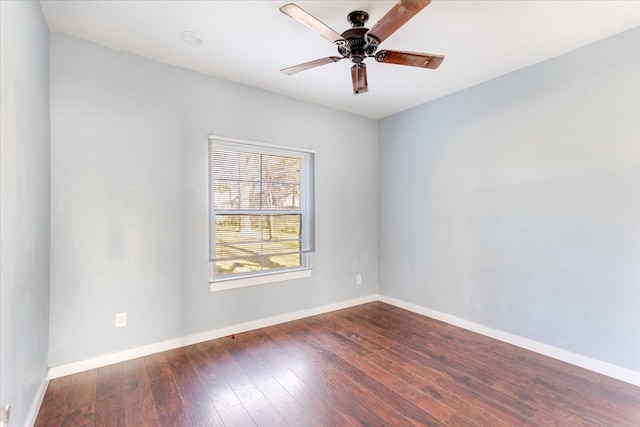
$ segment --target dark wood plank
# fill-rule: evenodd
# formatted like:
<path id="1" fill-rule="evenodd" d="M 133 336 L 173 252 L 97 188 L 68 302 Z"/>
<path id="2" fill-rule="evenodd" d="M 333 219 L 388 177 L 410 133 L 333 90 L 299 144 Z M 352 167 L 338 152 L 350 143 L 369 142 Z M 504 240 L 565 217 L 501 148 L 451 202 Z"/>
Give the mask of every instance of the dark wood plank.
<path id="1" fill-rule="evenodd" d="M 514 412 L 494 401 L 468 388 L 465 383 L 435 369 L 430 365 L 418 360 L 413 360 L 403 351 L 398 351 L 398 343 L 403 341 L 393 335 L 387 336 L 376 336 L 372 339 L 385 342 L 386 346 L 366 357 L 375 361 L 380 368 L 392 372 L 420 388 L 424 391 L 454 407 L 463 414 L 468 410 L 468 418 L 481 420 L 486 419 L 490 425 L 529 425 L 534 424 L 526 418 Z M 359 332 L 365 335 L 375 328 L 368 325 Z M 472 402 L 471 406 L 465 404 L 464 402 Z M 384 334 L 384 329 L 379 331 Z"/>
<path id="2" fill-rule="evenodd" d="M 157 353 L 144 358 L 150 381 L 150 385 L 158 418 L 159 423 L 164 426 L 187 426 L 192 424 L 181 400 L 172 370 L 167 361 L 166 353 Z"/>
<path id="3" fill-rule="evenodd" d="M 400 425 L 490 426 L 495 427 L 544 425 L 567 426 L 638 426 L 640 418 L 640 388 L 425 317 L 386 304 L 375 302 L 262 329 L 169 351 L 50 381 L 35 426 L 173 426 L 258 425 L 377 426 Z"/>
<path id="4" fill-rule="evenodd" d="M 214 342 L 210 342 L 207 348 L 209 354 L 215 362 L 227 381 L 257 425 L 268 425 L 272 423 L 277 425 L 290 424 L 309 425 L 309 417 L 304 408 L 290 395 L 270 376 L 257 377 L 251 378 L 229 353 L 225 342 L 233 342 L 229 339 L 222 339 Z"/>
<path id="5" fill-rule="evenodd" d="M 395 372 L 387 370 L 374 362 L 370 356 L 376 350 L 371 350 L 365 343 L 352 341 L 350 337 L 355 336 L 351 331 L 341 329 L 338 324 L 325 317 L 316 317 L 311 319 L 307 319 L 305 323 L 310 325 L 309 329 L 303 331 L 328 351 L 332 352 L 368 377 L 374 378 L 383 386 L 392 393 L 395 400 L 399 399 L 405 402 L 411 402 L 414 406 L 401 410 L 404 415 L 413 413 L 412 421 L 426 425 L 433 424 L 462 425 L 477 425 L 472 419 L 461 417 L 457 412 L 446 405 L 439 399 L 417 387 L 412 383 L 398 376 Z M 319 335 L 317 331 L 323 332 Z"/>
<path id="6" fill-rule="evenodd" d="M 348 321 L 338 316 L 332 316 L 337 323 L 336 329 L 345 331 L 347 337 L 357 343 L 371 350 L 364 358 L 374 364 L 381 371 L 391 373 L 417 388 L 430 397 L 452 409 L 469 424 L 477 424 L 483 426 L 491 425 L 497 427 L 501 426 L 505 427 L 513 425 L 515 421 L 498 418 L 493 412 L 493 407 L 489 407 L 471 392 L 452 383 L 432 372 L 428 368 L 411 361 L 400 355 L 387 349 L 395 345 L 393 341 L 387 339 L 356 323 L 352 323 L 352 318 L 347 315 Z"/>
<path id="7" fill-rule="evenodd" d="M 287 326 L 280 325 L 269 329 L 279 330 L 284 328 L 283 333 L 287 333 L 297 339 L 287 346 L 294 346 L 309 359 L 313 361 L 313 368 L 314 372 L 323 376 L 325 380 L 340 390 L 345 394 L 350 396 L 374 416 L 383 424 L 408 425 L 413 424 L 400 411 L 387 402 L 373 390 L 359 383 L 364 377 L 354 377 L 354 372 L 343 373 L 339 358 L 330 352 L 323 351 L 320 347 L 301 332 L 298 327 L 286 330 Z"/>
<path id="8" fill-rule="evenodd" d="M 243 405 L 227 382 L 215 362 L 211 358 L 207 351 L 208 342 L 194 345 L 188 346 L 186 349 L 191 362 L 204 388 L 206 395 L 212 402 L 219 414 L 221 414 L 231 408 Z"/>
<path id="9" fill-rule="evenodd" d="M 500 387 L 498 378 L 503 376 L 501 364 L 492 363 L 479 368 L 477 361 L 477 353 L 472 353 L 475 357 L 468 357 L 469 352 L 449 351 L 439 342 L 435 342 L 423 336 L 420 330 L 407 325 L 399 326 L 396 321 L 385 323 L 384 317 L 377 316 L 369 320 L 380 325 L 385 324 L 380 329 L 384 334 L 398 336 L 404 343 L 401 349 L 398 345 L 391 348 L 403 353 L 403 357 L 412 359 L 421 364 L 426 365 L 470 390 L 478 394 L 486 397 L 492 402 L 499 404 L 502 409 L 522 418 L 530 420 L 540 425 L 553 425 L 563 420 L 567 423 L 572 424 L 589 423 L 588 419 L 578 417 L 574 414 L 559 412 L 555 416 L 548 411 L 550 405 L 539 404 L 532 407 L 531 400 L 522 395 L 511 393 L 509 389 Z"/>
<path id="10" fill-rule="evenodd" d="M 65 401 L 65 408 L 61 420 L 60 426 L 93 426 L 94 422 L 97 370 L 95 369 L 73 375 Z"/>
<path id="11" fill-rule="evenodd" d="M 195 425 L 210 426 L 222 426 L 223 423 L 213 403 L 209 398 L 198 376 L 191 363 L 186 348 L 179 348 L 166 352 L 168 364 L 171 368 L 183 404 L 191 422 Z"/>
<path id="12" fill-rule="evenodd" d="M 226 426 L 244 426 L 248 427 L 257 425 L 251 416 L 243 405 L 237 405 L 218 412 L 221 418 Z"/>
<path id="13" fill-rule="evenodd" d="M 268 363 L 264 364 L 258 359 L 253 357 L 247 349 L 257 338 L 251 333 L 237 335 L 235 340 L 224 340 L 225 347 L 239 368 L 243 370 L 250 379 L 260 387 L 264 387 L 264 391 L 267 398 L 282 415 L 283 419 L 292 424 L 303 422 L 313 425 L 327 425 L 338 426 L 347 424 L 346 420 L 324 400 L 320 398 L 299 378 L 282 363 L 276 366 Z M 293 412 L 290 407 L 282 404 L 283 400 L 279 396 L 285 393 L 290 401 L 287 405 L 293 405 Z M 290 416 L 296 411 L 301 411 L 301 416 Z M 276 389 L 278 393 L 266 393 L 271 389 Z"/>
<path id="14" fill-rule="evenodd" d="M 429 347 L 429 343 L 413 331 L 405 330 L 393 322 L 381 326 L 381 321 L 377 318 L 371 320 L 373 325 L 380 326 L 379 330 L 385 337 L 396 337 L 397 343 L 389 349 L 400 354 L 405 358 L 416 362 L 420 365 L 427 366 L 433 371 L 479 395 L 487 397 L 491 402 L 499 405 L 498 410 L 505 415 L 510 414 L 522 423 L 531 422 L 536 424 L 551 425 L 555 423 L 554 419 L 546 414 L 539 412 L 520 399 L 508 395 L 493 387 L 495 380 L 492 371 L 481 371 L 474 368 L 470 357 L 466 366 L 459 363 L 455 356 L 434 351 Z"/>
<path id="15" fill-rule="evenodd" d="M 196 371 L 200 380 L 205 386 L 207 393 L 218 413 L 224 425 L 231 426 L 235 425 L 250 426 L 255 426 L 256 424 L 254 420 L 241 401 L 234 390 L 225 377 L 229 375 L 228 368 L 219 365 L 215 354 L 212 356 L 209 351 L 212 342 L 206 342 L 187 347 L 187 352 L 195 371 Z"/>
<path id="16" fill-rule="evenodd" d="M 122 427 L 126 425 L 124 404 L 123 379 L 122 364 L 118 363 L 111 365 L 99 368 L 97 375 L 96 394 L 95 417 L 95 426 Z"/>
<path id="17" fill-rule="evenodd" d="M 614 419 L 621 423 L 633 423 L 640 418 L 640 409 L 637 405 L 638 399 L 632 398 L 637 404 L 623 405 L 625 400 L 616 399 L 622 404 L 618 413 L 611 414 L 610 399 L 600 399 L 592 393 L 601 394 L 601 388 L 586 385 L 572 378 L 570 374 L 563 374 L 563 371 L 585 371 L 573 366 L 491 339 L 405 311 L 399 311 L 393 307 L 382 304 L 376 312 L 376 320 L 384 319 L 385 331 L 392 331 L 404 337 L 411 336 L 413 341 L 417 342 L 422 352 L 441 359 L 446 354 L 448 366 L 462 365 L 461 369 L 468 373 L 475 373 L 475 377 L 488 379 L 492 388 L 513 399 L 535 404 L 537 421 L 547 423 L 553 418 L 565 424 L 598 424 Z M 547 366 L 528 363 L 527 356 L 546 361 Z M 560 388 L 552 388 L 539 383 L 557 382 Z M 551 378 L 548 367 L 556 366 L 556 371 Z M 457 338 L 453 334 L 463 334 L 464 339 Z M 525 390 L 521 385 L 526 380 L 528 385 Z M 448 329 L 448 334 L 436 328 Z M 580 392 L 585 386 L 588 393 Z M 558 370 L 557 366 L 563 366 L 564 370 Z M 468 357 L 469 351 L 474 357 Z M 369 316 L 368 321 L 374 320 Z"/>
<path id="18" fill-rule="evenodd" d="M 312 345 L 316 348 L 332 354 L 332 359 L 343 373 L 352 378 L 361 386 L 367 389 L 393 407 L 413 423 L 420 425 L 433 426 L 440 425 L 455 414 L 443 405 L 427 407 L 422 406 L 422 400 L 427 397 L 421 392 L 393 375 L 385 375 L 383 370 L 377 369 L 362 357 L 370 352 L 359 344 L 348 345 L 348 340 L 323 325 L 319 318 L 302 320 L 302 325 L 310 325 L 310 327 L 303 327 L 299 330 L 312 341 Z"/>
<path id="19" fill-rule="evenodd" d="M 363 425 L 372 426 L 383 425 L 381 421 L 359 404 L 336 385 L 329 381 L 320 368 L 316 368 L 317 365 L 325 363 L 315 359 L 297 348 L 293 342 L 294 338 L 286 331 L 279 331 L 274 328 L 250 332 L 253 341 L 258 345 L 249 344 L 245 346 L 250 353 L 271 371 L 281 370 L 285 376 L 289 373 L 297 377 L 320 399 L 330 406 L 344 418 L 349 425 Z M 337 425 L 341 425 L 338 421 Z"/>
<path id="20" fill-rule="evenodd" d="M 126 426 L 147 426 L 151 427 L 160 425 L 158 419 L 151 389 L 150 382 L 146 368 L 144 358 L 138 358 L 123 362 L 122 366 L 123 374 L 123 390 L 125 410 Z"/>
<path id="21" fill-rule="evenodd" d="M 36 427 L 59 427 L 63 415 L 67 396 L 70 390 L 70 386 L 73 376 L 67 376 L 55 379 L 49 382 L 42 404 L 34 425 Z"/>

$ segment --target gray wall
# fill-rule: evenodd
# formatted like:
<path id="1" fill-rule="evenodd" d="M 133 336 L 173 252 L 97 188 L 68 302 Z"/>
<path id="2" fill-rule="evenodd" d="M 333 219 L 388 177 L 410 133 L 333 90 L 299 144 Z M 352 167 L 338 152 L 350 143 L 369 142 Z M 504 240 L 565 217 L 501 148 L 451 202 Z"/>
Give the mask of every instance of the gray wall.
<path id="1" fill-rule="evenodd" d="M 54 33 L 51 37 L 52 202 L 50 362 L 52 366 L 244 322 L 370 295 L 377 292 L 377 127 L 375 121 L 313 105 L 102 47 L 85 41 Z M 218 135 L 316 149 L 316 253 L 312 254 L 313 274 L 310 278 L 213 293 L 209 292 L 207 184 L 207 136 L 210 131 Z M 115 312 L 128 312 L 128 327 L 114 328 Z M 362 273 L 363 284 L 355 285 L 355 276 Z"/>
<path id="2" fill-rule="evenodd" d="M 578 50 L 379 121 L 380 223 L 380 293 L 639 372 L 640 362 L 640 29 L 635 29 Z"/>
<path id="3" fill-rule="evenodd" d="M 1 237 L 0 258 L 0 404 L 11 404 L 11 425 L 24 425 L 38 388 L 46 376 L 49 303 L 49 246 L 50 198 L 49 158 L 50 154 L 48 32 L 38 2 L 16 2 L 0 1 L 0 25 L 1 35 L 0 58 L 1 100 L 0 141 L 0 230 Z"/>
<path id="4" fill-rule="evenodd" d="M 362 118 L 158 63 L 58 34 L 51 35 L 52 201 L 50 365 L 57 365 L 234 324 L 377 293 L 379 268 L 381 293 L 625 367 L 640 371 L 640 289 L 640 207 L 639 88 L 638 30 L 632 31 L 378 122 Z M 313 278 L 214 293 L 208 292 L 206 177 L 206 135 L 211 131 L 219 135 L 317 149 L 317 252 L 313 256 Z M 128 311 L 129 326 L 115 329 L 114 313 Z M 357 273 L 363 274 L 364 284 L 354 285 Z"/>

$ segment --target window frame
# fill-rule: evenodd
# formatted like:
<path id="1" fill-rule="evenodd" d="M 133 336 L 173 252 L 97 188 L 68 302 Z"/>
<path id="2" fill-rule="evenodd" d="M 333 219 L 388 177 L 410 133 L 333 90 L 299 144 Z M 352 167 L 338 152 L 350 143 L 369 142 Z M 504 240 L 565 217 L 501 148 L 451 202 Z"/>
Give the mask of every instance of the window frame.
<path id="1" fill-rule="evenodd" d="M 208 169 L 209 251 L 210 274 L 209 278 L 210 288 L 212 292 L 216 291 L 307 277 L 311 276 L 312 267 L 310 254 L 315 248 L 314 176 L 315 150 L 299 148 L 218 136 L 210 134 L 208 138 Z M 299 204 L 302 225 L 300 236 L 301 241 L 300 256 L 301 262 L 299 266 L 222 275 L 217 275 L 215 267 L 215 237 L 216 215 L 232 214 L 234 210 L 214 209 L 214 174 L 213 153 L 214 149 L 220 149 L 269 155 L 300 158 Z M 247 214 L 247 209 L 235 209 Z M 255 214 L 268 210 L 255 210 Z"/>

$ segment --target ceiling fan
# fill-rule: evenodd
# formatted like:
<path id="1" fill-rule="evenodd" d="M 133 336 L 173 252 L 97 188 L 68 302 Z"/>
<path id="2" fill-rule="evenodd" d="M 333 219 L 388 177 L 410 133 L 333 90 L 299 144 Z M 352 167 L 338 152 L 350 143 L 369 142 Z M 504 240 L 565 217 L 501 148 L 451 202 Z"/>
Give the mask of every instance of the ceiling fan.
<path id="1" fill-rule="evenodd" d="M 306 26 L 337 46 L 339 56 L 331 56 L 300 64 L 280 70 L 283 73 L 289 75 L 312 68 L 348 59 L 354 64 L 351 68 L 351 72 L 354 94 L 360 94 L 368 91 L 366 67 L 364 60 L 368 57 L 373 57 L 377 62 L 411 66 L 424 68 L 435 69 L 442 63 L 444 56 L 415 52 L 384 50 L 376 51 L 379 45 L 431 2 L 431 0 L 399 0 L 370 30 L 364 26 L 370 17 L 366 11 L 354 11 L 348 14 L 347 19 L 351 24 L 351 28 L 340 34 L 292 2 L 281 7 L 280 11 Z"/>

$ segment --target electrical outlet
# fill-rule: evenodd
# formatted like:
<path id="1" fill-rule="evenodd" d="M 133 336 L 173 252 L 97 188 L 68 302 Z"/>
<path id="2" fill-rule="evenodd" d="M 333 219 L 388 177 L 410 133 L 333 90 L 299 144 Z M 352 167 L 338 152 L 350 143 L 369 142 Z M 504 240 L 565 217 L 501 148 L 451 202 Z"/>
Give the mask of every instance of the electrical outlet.
<path id="1" fill-rule="evenodd" d="M 10 405 L 6 405 L 0 408 L 0 427 L 8 427 L 9 423 L 10 409 Z"/>
<path id="2" fill-rule="evenodd" d="M 362 283 L 362 278 L 361 274 L 357 274 L 356 277 L 356 284 L 358 284 L 358 285 Z"/>
<path id="3" fill-rule="evenodd" d="M 123 313 L 118 313 L 116 314 L 115 323 L 116 328 L 123 327 L 127 325 L 127 313 L 125 312 L 121 312 Z"/>

